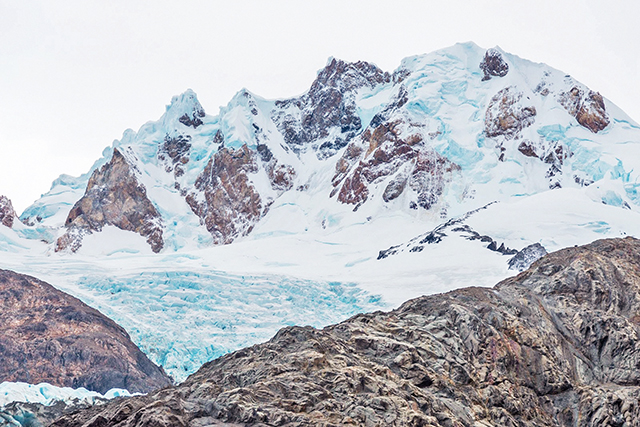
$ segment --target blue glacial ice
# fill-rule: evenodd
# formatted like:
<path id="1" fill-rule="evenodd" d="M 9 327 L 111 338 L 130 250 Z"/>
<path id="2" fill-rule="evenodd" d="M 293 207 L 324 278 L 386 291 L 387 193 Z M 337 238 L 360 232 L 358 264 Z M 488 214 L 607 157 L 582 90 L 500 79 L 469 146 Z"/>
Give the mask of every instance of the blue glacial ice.
<path id="1" fill-rule="evenodd" d="M 135 343 L 156 363 L 162 366 L 176 381 L 181 381 L 194 372 L 205 362 L 235 350 L 268 340 L 282 327 L 293 325 L 308 325 L 320 327 L 341 321 L 360 312 L 387 308 L 380 297 L 366 293 L 354 284 L 300 280 L 279 276 L 243 276 L 214 272 L 206 274 L 174 271 L 159 273 L 152 272 L 117 277 L 102 275 L 82 276 L 76 284 L 76 295 L 114 320 L 126 329 Z"/>

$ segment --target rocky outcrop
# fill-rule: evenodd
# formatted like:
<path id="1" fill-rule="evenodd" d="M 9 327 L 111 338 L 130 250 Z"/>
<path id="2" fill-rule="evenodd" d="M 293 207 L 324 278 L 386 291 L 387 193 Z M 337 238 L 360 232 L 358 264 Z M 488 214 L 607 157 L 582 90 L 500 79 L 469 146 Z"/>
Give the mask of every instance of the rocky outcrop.
<path id="1" fill-rule="evenodd" d="M 508 140 L 517 136 L 521 130 L 533 124 L 535 120 L 536 110 L 534 106 L 529 106 L 523 105 L 523 94 L 517 91 L 514 87 L 510 86 L 498 92 L 491 100 L 487 108 L 485 116 L 485 134 L 490 138 L 503 137 Z"/>
<path id="2" fill-rule="evenodd" d="M 504 59 L 499 51 L 495 49 L 488 49 L 485 53 L 483 59 L 479 65 L 479 68 L 483 71 L 484 75 L 482 79 L 484 81 L 491 79 L 492 76 L 498 77 L 502 77 L 506 76 L 509 70 L 509 66 L 504 60 Z"/>
<path id="3" fill-rule="evenodd" d="M 258 143 L 256 150 L 259 157 L 263 164 L 268 176 L 271 188 L 275 190 L 280 194 L 291 189 L 295 180 L 297 173 L 292 166 L 279 163 L 267 145 Z"/>
<path id="4" fill-rule="evenodd" d="M 595 133 L 599 132 L 608 126 L 610 122 L 606 111 L 603 97 L 598 93 L 587 89 L 583 89 L 575 85 L 570 91 L 559 94 L 559 101 L 564 108 L 577 120 L 579 124 Z"/>
<path id="5" fill-rule="evenodd" d="M 186 126 L 193 127 L 194 129 L 203 124 L 201 118 L 205 117 L 204 109 L 200 108 L 193 111 L 191 115 L 186 114 L 186 113 L 179 118 L 179 121 Z"/>
<path id="6" fill-rule="evenodd" d="M 0 224 L 12 229 L 14 221 L 17 216 L 12 204 L 11 200 L 4 196 L 0 196 Z"/>
<path id="7" fill-rule="evenodd" d="M 215 244 L 226 244 L 230 243 L 239 236 L 247 235 L 263 214 L 263 207 L 261 197 L 251 182 L 248 175 L 258 171 L 256 153 L 244 145 L 238 149 L 222 147 L 211 157 L 203 172 L 197 179 L 195 185 L 195 191 L 187 195 L 187 201 L 194 213 L 199 216 L 212 236 Z"/>
<path id="8" fill-rule="evenodd" d="M 528 246 L 519 251 L 509 260 L 508 265 L 510 270 L 514 270 L 521 272 L 527 269 L 536 261 L 548 253 L 546 250 L 540 243 L 535 243 Z"/>
<path id="9" fill-rule="evenodd" d="M 272 118 L 283 135 L 286 143 L 296 151 L 304 150 L 307 144 L 312 144 L 319 158 L 329 157 L 348 144 L 363 128 L 357 109 L 355 97 L 357 90 L 364 87 L 372 88 L 379 84 L 391 82 L 391 76 L 372 64 L 365 62 L 350 63 L 335 59 L 331 59 L 327 66 L 319 72 L 309 91 L 302 97 L 276 102 L 276 108 L 272 113 Z"/>
<path id="10" fill-rule="evenodd" d="M 467 219 L 476 213 L 486 209 L 496 202 L 492 202 L 477 209 L 468 212 L 460 216 L 452 218 L 440 224 L 430 231 L 421 234 L 411 239 L 407 243 L 395 245 L 380 251 L 376 259 L 380 260 L 405 252 L 415 253 L 424 251 L 426 245 L 435 245 L 440 243 L 445 239 L 451 237 L 461 238 L 472 241 L 479 241 L 485 243 L 487 249 L 505 255 L 516 255 L 518 251 L 507 246 L 502 241 L 500 243 L 490 236 L 481 234 L 474 230 L 467 224 L 465 223 Z"/>
<path id="11" fill-rule="evenodd" d="M 518 146 L 518 151 L 527 157 L 536 158 L 549 165 L 544 177 L 549 180 L 549 188 L 552 189 L 561 187 L 560 180 L 562 173 L 562 168 L 566 159 L 570 157 L 573 153 L 560 141 L 548 141 L 541 138 L 537 143 L 527 140 L 522 140 Z M 589 185 L 589 182 L 584 182 L 580 185 Z"/>
<path id="12" fill-rule="evenodd" d="M 191 147 L 190 141 L 191 137 L 187 135 L 180 135 L 173 138 L 166 134 L 164 142 L 159 149 L 158 158 L 165 163 L 165 171 L 169 173 L 173 172 L 175 178 L 178 178 L 184 174 L 184 167 L 189 161 L 189 154 Z"/>
<path id="13" fill-rule="evenodd" d="M 430 209 L 437 203 L 444 190 L 446 184 L 450 179 L 452 173 L 460 168 L 423 143 L 423 136 L 402 120 L 385 121 L 374 128 L 369 127 L 358 140 L 350 144 L 336 165 L 336 172 L 332 180 L 334 188 L 332 196 L 337 192 L 339 201 L 346 204 L 352 204 L 358 207 L 368 199 L 371 184 L 387 177 L 393 176 L 384 189 L 383 200 L 388 202 L 400 196 L 407 186 L 414 192 L 415 198 L 412 202 L 412 206 Z"/>
<path id="14" fill-rule="evenodd" d="M 96 310 L 76 299 L 35 278 L 0 269 L 0 361 L 0 381 L 19 381 L 35 384 L 43 382 L 62 387 L 85 388 L 103 393 L 112 388 L 123 388 L 133 392 L 148 392 L 170 384 L 170 380 L 160 367 L 153 364 L 134 344 L 125 330 Z"/>
<path id="15" fill-rule="evenodd" d="M 119 150 L 115 148 L 111 160 L 93 173 L 88 182 L 84 196 L 76 203 L 69 213 L 65 223 L 68 231 L 57 240 L 55 251 L 70 250 L 74 252 L 81 246 L 82 238 L 85 234 L 95 231 L 101 231 L 104 226 L 109 225 L 115 226 L 123 230 L 135 232 L 146 238 L 153 251 L 158 253 L 164 245 L 162 234 L 161 218 L 156 208 L 147 196 L 145 187 L 139 182 L 134 173 L 133 169 Z"/>
<path id="16" fill-rule="evenodd" d="M 393 311 L 358 315 L 342 323 L 319 330 L 309 327 L 290 327 L 281 330 L 272 340 L 228 355 L 208 363 L 181 385 L 145 396 L 131 398 L 61 418 L 52 425 L 60 427 L 88 425 L 155 426 L 254 425 L 286 426 L 377 425 L 402 426 L 634 426 L 640 418 L 640 349 L 638 313 L 640 309 L 640 241 L 628 238 L 598 241 L 586 246 L 570 248 L 545 256 L 524 273 L 499 283 L 495 288 L 468 288 L 412 300 Z"/>

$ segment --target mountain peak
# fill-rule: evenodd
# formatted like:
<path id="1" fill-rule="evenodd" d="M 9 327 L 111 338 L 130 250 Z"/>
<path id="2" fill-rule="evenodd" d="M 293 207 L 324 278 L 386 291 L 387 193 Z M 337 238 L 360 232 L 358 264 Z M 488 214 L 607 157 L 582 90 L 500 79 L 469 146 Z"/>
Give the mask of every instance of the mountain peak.
<path id="1" fill-rule="evenodd" d="M 314 92 L 325 87 L 336 88 L 342 92 L 349 91 L 365 86 L 373 87 L 378 84 L 385 83 L 390 81 L 390 75 L 379 68 L 374 64 L 363 61 L 359 61 L 353 63 L 330 57 L 325 67 L 319 71 L 316 79 L 312 85 L 310 93 Z"/>
<path id="2" fill-rule="evenodd" d="M 166 111 L 162 118 L 162 122 L 167 125 L 172 124 L 176 124 L 176 120 L 186 126 L 196 128 L 203 123 L 201 118 L 205 116 L 205 112 L 198 100 L 195 92 L 191 89 L 187 89 L 184 93 L 174 96 L 171 100 L 170 104 L 166 106 Z"/>

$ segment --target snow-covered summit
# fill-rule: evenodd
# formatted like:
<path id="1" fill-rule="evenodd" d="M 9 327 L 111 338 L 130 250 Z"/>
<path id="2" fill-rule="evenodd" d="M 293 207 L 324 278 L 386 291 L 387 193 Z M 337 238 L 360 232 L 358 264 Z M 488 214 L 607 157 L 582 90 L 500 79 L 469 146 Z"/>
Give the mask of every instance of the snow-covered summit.
<path id="1" fill-rule="evenodd" d="M 291 222 L 279 217 L 283 206 L 297 206 L 306 229 L 325 229 L 327 216 L 341 217 L 336 228 L 397 212 L 428 222 L 454 217 L 494 201 L 507 201 L 556 189 L 580 188 L 593 200 L 635 210 L 640 206 L 636 163 L 640 128 L 605 98 L 556 69 L 519 58 L 496 47 L 486 50 L 472 43 L 463 43 L 431 53 L 407 58 L 390 74 L 367 62 L 348 63 L 331 57 L 307 92 L 296 98 L 271 101 L 243 89 L 215 116 L 207 116 L 192 89 L 174 97 L 159 121 L 145 123 L 138 132 L 126 131 L 85 176 L 59 179 L 49 192 L 23 213 L 22 220 L 61 235 L 71 208 L 82 196 L 92 175 L 109 162 L 116 148 L 123 154 L 135 178 L 159 214 L 165 248 L 197 247 L 230 242 L 249 235 L 263 223 L 276 224 L 283 232 Z"/>
<path id="2" fill-rule="evenodd" d="M 195 93 L 192 89 L 187 89 L 183 94 L 173 97 L 170 104 L 166 106 L 166 111 L 160 120 L 163 126 L 168 129 L 178 123 L 195 128 L 203 124 L 202 119 L 205 115 L 205 111 L 199 102 Z M 174 133 L 179 130 L 174 129 Z M 170 136 L 176 136 L 174 134 Z"/>

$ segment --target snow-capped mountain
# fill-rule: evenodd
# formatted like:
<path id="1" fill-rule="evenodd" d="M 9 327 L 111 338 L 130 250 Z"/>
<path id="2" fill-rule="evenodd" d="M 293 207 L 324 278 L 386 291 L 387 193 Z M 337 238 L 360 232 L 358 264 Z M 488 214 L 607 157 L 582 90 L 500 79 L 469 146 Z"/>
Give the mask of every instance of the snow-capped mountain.
<path id="1" fill-rule="evenodd" d="M 306 93 L 292 99 L 267 100 L 243 89 L 216 115 L 208 115 L 191 89 L 173 99 L 160 119 L 124 133 L 82 177 L 61 176 L 43 196 L 24 211 L 11 227 L 0 226 L 0 250 L 5 252 L 4 267 L 39 276 L 100 309 L 123 325 L 150 358 L 180 380 L 209 358 L 265 338 L 290 321 L 292 309 L 316 326 L 338 321 L 363 308 L 392 307 L 411 297 L 470 285 L 490 286 L 510 274 L 508 260 L 520 253 L 512 265 L 519 271 L 543 253 L 605 237 L 640 236 L 640 126 L 603 96 L 560 71 L 519 58 L 498 48 L 484 49 L 469 42 L 424 55 L 406 58 L 394 72 L 386 72 L 371 64 L 330 59 Z M 255 296 L 265 294 L 270 320 L 256 320 Z M 212 313 L 213 302 L 234 314 Z M 216 332 L 207 337 L 197 332 L 204 326 Z M 158 332 L 157 321 L 166 327 Z"/>
<path id="2" fill-rule="evenodd" d="M 319 210 L 309 209 L 311 203 L 333 214 L 361 210 L 367 214 L 351 217 L 376 217 L 393 210 L 414 211 L 417 218 L 448 219 L 494 201 L 505 201 L 558 188 L 590 188 L 588 194 L 593 200 L 625 208 L 638 207 L 637 176 L 634 167 L 640 132 L 636 124 L 602 96 L 557 70 L 509 55 L 497 48 L 485 50 L 469 42 L 430 54 L 405 59 L 397 70 L 389 74 L 366 62 L 348 63 L 331 58 L 306 94 L 292 99 L 270 101 L 242 89 L 217 116 L 206 115 L 192 90 L 174 98 L 159 121 L 146 123 L 137 133 L 129 130 L 80 178 L 59 177 L 50 191 L 21 214 L 23 222 L 56 234 L 55 251 L 80 249 L 83 236 L 109 225 L 144 236 L 154 252 L 215 244 L 227 244 L 252 232 L 279 202 L 294 203 L 306 210 L 307 227 L 327 227 L 327 221 L 315 221 Z"/>

